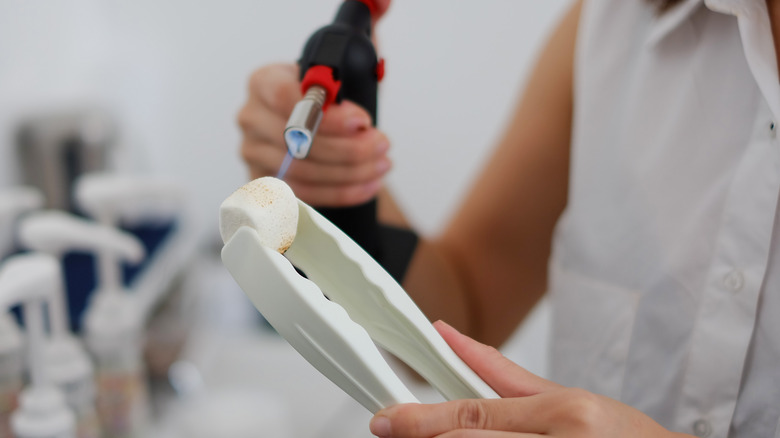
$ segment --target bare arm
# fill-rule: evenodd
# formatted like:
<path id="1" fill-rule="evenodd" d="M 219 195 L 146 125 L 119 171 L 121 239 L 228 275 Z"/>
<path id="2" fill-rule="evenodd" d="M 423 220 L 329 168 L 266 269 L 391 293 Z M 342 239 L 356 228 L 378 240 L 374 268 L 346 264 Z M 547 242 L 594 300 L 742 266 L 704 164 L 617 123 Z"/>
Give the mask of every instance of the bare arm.
<path id="1" fill-rule="evenodd" d="M 421 241 L 408 270 L 404 286 L 431 320 L 443 319 L 479 340 L 491 345 L 498 345 L 505 341 L 546 291 L 547 267 L 554 226 L 566 203 L 568 178 L 569 147 L 572 119 L 572 88 L 574 48 L 581 1 L 577 1 L 564 17 L 544 48 L 506 131 L 495 152 L 453 219 L 441 236 Z M 380 219 L 392 223 L 402 223 L 403 219 L 386 192 L 380 192 Z"/>
<path id="2" fill-rule="evenodd" d="M 527 84 L 526 89 L 494 154 L 453 220 L 441 235 L 421 242 L 410 264 L 404 285 L 429 318 L 446 320 L 464 332 L 488 344 L 497 345 L 504 341 L 538 301 L 546 289 L 546 269 L 554 225 L 566 202 L 569 142 L 572 110 L 572 70 L 574 46 L 580 6 L 578 1 L 564 17 L 544 48 Z M 352 102 L 346 101 L 331 107 L 324 116 L 310 155 L 306 160 L 295 160 L 284 177 L 298 197 L 311 205 L 335 207 L 355 205 L 374 197 L 380 189 L 383 175 L 392 167 L 388 155 L 389 141 L 383 132 L 372 126 L 367 112 Z M 277 64 L 258 69 L 250 78 L 248 99 L 237 117 L 243 132 L 241 152 L 253 178 L 275 174 L 286 152 L 281 133 L 294 104 L 301 98 L 296 66 Z M 379 195 L 379 216 L 385 223 L 404 223 L 403 216 L 384 190 Z"/>

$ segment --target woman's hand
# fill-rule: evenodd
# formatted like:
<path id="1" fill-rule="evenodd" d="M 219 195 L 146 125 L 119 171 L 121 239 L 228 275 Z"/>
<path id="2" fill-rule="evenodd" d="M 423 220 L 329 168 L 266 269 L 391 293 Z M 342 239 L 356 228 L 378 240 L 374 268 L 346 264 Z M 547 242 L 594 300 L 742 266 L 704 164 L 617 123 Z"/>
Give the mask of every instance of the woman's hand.
<path id="1" fill-rule="evenodd" d="M 685 435 L 670 432 L 639 411 L 617 401 L 579 389 L 564 387 L 534 375 L 510 361 L 495 349 L 479 343 L 441 322 L 436 322 L 436 328 L 459 357 L 468 365 L 503 398 L 499 399 L 459 400 L 436 404 L 407 404 L 394 406 L 378 412 L 370 423 L 371 432 L 382 438 L 451 437 L 525 437 L 552 436 L 557 437 L 638 438 L 680 437 Z"/>
<path id="2" fill-rule="evenodd" d="M 383 133 L 372 126 L 370 115 L 356 104 L 347 101 L 330 106 L 324 115 L 308 157 L 302 160 L 294 160 L 284 178 L 298 198 L 312 205 L 334 207 L 357 205 L 374 197 L 380 189 L 383 175 L 390 169 L 391 163 L 388 157 L 389 141 Z M 241 152 L 253 178 L 276 175 L 287 150 L 283 137 L 285 126 L 295 104 L 302 98 L 298 76 L 298 69 L 295 65 L 277 64 L 260 68 L 250 78 L 248 99 L 238 116 L 238 121 L 243 133 Z M 386 2 L 380 2 L 386 10 Z"/>

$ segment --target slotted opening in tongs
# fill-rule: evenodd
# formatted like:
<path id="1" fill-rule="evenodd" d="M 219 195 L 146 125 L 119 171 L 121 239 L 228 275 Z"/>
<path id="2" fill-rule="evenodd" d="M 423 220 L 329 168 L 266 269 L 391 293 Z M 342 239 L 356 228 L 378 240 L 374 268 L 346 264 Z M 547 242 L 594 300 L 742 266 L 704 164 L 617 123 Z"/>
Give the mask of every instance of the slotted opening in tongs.
<path id="1" fill-rule="evenodd" d="M 307 204 L 295 199 L 298 209 L 295 237 L 284 256 L 269 247 L 257 223 L 237 223 L 222 252 L 223 261 L 230 272 L 261 313 L 290 344 L 321 372 L 372 412 L 392 404 L 417 401 L 384 360 L 373 341 L 407 364 L 424 378 L 447 399 L 468 398 L 498 398 L 497 394 L 457 357 L 402 288 L 382 267 L 343 232 Z M 301 276 L 292 265 L 305 272 L 308 279 Z"/>

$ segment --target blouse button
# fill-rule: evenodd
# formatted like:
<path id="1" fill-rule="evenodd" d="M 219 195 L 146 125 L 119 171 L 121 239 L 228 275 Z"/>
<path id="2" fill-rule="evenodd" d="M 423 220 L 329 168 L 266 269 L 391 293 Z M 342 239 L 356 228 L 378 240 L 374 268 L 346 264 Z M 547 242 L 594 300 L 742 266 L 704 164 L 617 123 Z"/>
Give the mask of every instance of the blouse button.
<path id="1" fill-rule="evenodd" d="M 723 277 L 723 283 L 726 288 L 733 292 L 739 292 L 743 288 L 744 284 L 744 276 L 739 269 L 734 269 Z"/>
<path id="2" fill-rule="evenodd" d="M 693 431 L 694 435 L 698 437 L 705 438 L 711 435 L 712 431 L 712 427 L 709 421 L 701 419 L 694 422 L 693 427 Z"/>

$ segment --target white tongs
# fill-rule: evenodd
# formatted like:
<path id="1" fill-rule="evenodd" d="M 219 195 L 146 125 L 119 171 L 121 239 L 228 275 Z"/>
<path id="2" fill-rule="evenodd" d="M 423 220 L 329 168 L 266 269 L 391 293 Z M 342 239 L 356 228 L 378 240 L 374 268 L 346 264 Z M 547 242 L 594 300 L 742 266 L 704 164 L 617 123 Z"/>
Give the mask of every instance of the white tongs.
<path id="1" fill-rule="evenodd" d="M 259 194 L 258 202 L 271 209 L 278 208 L 282 200 L 265 201 L 261 198 L 282 185 L 297 206 L 297 225 L 292 242 L 284 256 L 269 244 L 264 233 L 280 231 L 273 214 L 257 221 L 235 218 L 236 202 L 225 201 L 221 209 L 221 226 L 225 243 L 222 253 L 223 263 L 263 316 L 307 361 L 372 413 L 391 405 L 418 401 L 387 364 L 372 340 L 413 368 L 447 399 L 474 398 L 498 398 L 497 394 L 457 357 L 398 283 L 370 256 L 338 228 L 312 208 L 294 197 L 286 184 L 273 178 L 261 178 L 250 183 L 241 190 L 252 184 L 250 194 Z M 304 272 L 308 280 L 297 273 L 293 265 Z"/>

